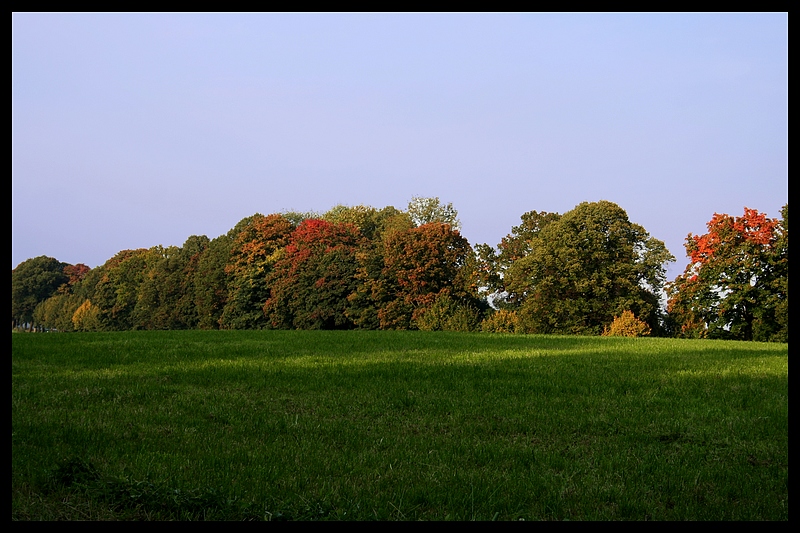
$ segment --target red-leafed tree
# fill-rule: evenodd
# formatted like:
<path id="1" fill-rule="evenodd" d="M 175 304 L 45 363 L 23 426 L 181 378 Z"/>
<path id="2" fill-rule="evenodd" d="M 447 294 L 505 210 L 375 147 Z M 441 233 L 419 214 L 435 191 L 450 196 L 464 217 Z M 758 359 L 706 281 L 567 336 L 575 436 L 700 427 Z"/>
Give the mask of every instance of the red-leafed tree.
<path id="1" fill-rule="evenodd" d="M 348 329 L 354 327 L 354 323 L 347 315 L 348 296 L 355 291 L 357 283 L 355 276 L 357 266 L 356 253 L 364 239 L 356 225 L 345 223 L 333 223 L 317 219 L 310 219 L 302 222 L 292 234 L 282 256 L 276 263 L 267 280 L 271 293 L 262 309 L 270 327 L 285 329 Z"/>
<path id="2" fill-rule="evenodd" d="M 783 220 L 770 218 L 754 209 L 745 208 L 741 217 L 715 213 L 707 225 L 708 232 L 703 235 L 688 235 L 685 246 L 690 261 L 684 273 L 668 286 L 668 310 L 673 328 L 678 336 L 729 338 L 744 340 L 769 340 L 788 341 L 788 203 L 783 209 Z"/>
<path id="3" fill-rule="evenodd" d="M 79 264 L 65 266 L 63 270 L 64 274 L 69 278 L 67 283 L 69 287 L 71 287 L 83 280 L 91 269 L 86 265 L 81 263 L 77 263 Z"/>

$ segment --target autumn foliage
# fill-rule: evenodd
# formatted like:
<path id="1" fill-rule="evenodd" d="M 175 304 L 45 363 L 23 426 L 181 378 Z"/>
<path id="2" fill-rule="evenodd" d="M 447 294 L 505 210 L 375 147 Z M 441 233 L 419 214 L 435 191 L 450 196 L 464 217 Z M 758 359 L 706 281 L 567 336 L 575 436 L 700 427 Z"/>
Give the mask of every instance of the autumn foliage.
<path id="1" fill-rule="evenodd" d="M 291 235 L 288 244 L 266 280 L 271 293 L 263 306 L 263 311 L 268 320 L 269 327 L 297 329 L 348 329 L 355 325 L 346 315 L 347 298 L 355 289 L 356 255 L 362 239 L 361 233 L 355 225 L 347 223 L 338 224 L 320 220 L 304 220 Z"/>
<path id="2" fill-rule="evenodd" d="M 414 198 L 406 209 L 338 205 L 325 213 L 291 212 L 247 217 L 220 237 L 190 236 L 184 245 L 121 251 L 98 268 L 66 264 L 44 256 L 25 261 L 12 271 L 12 326 L 31 330 L 88 331 L 142 329 L 400 329 L 639 336 L 654 335 L 788 341 L 788 204 L 779 220 L 753 209 L 745 208 L 742 217 L 714 213 L 704 235 L 688 235 L 685 246 L 689 262 L 684 273 L 666 286 L 667 304 L 664 310 L 665 264 L 674 259 L 664 245 L 631 220 L 620 206 L 608 201 L 584 202 L 564 214 L 530 211 L 495 248 L 485 244 L 474 247 L 461 235 L 456 210 L 434 198 Z"/>
<path id="3" fill-rule="evenodd" d="M 615 317 L 610 326 L 604 329 L 602 336 L 612 336 L 635 337 L 649 336 L 651 332 L 651 328 L 644 322 L 640 320 L 630 311 L 625 311 L 619 316 Z"/>
<path id="4" fill-rule="evenodd" d="M 676 336 L 701 337 L 706 336 L 747 340 L 788 340 L 788 204 L 783 210 L 783 220 L 773 219 L 753 209 L 745 208 L 743 215 L 738 217 L 715 213 L 707 225 L 708 233 L 701 235 L 688 234 L 685 247 L 690 261 L 684 273 L 668 286 L 668 311 Z"/>

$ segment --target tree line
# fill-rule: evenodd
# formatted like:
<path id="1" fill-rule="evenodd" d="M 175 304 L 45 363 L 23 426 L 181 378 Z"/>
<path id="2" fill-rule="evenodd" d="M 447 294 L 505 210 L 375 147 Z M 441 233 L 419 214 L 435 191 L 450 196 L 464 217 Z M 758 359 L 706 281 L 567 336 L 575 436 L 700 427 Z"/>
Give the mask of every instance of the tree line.
<path id="1" fill-rule="evenodd" d="M 473 247 L 460 233 L 456 209 L 433 198 L 414 197 L 405 209 L 339 205 L 322 214 L 289 212 L 246 217 L 220 237 L 191 236 L 181 245 L 121 251 L 98 268 L 66 264 L 45 255 L 27 260 L 12 270 L 12 328 L 54 331 L 87 331 L 201 329 L 404 329 L 600 335 L 646 335 L 723 338 L 788 342 L 788 203 L 777 220 L 748 208 L 742 217 L 714 214 L 706 235 L 688 235 L 685 245 L 690 262 L 681 276 L 667 284 L 666 263 L 676 260 L 661 241 L 650 236 L 644 228 L 630 221 L 624 209 L 609 201 L 584 202 L 564 214 L 530 211 L 495 248 L 484 243 Z"/>

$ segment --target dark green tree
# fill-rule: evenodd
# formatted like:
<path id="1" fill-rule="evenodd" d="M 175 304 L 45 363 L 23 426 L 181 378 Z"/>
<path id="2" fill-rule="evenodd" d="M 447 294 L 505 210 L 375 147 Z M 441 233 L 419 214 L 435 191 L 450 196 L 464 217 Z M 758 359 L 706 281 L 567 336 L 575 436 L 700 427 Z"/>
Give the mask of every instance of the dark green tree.
<path id="1" fill-rule="evenodd" d="M 199 322 L 194 301 L 194 265 L 210 241 L 204 236 L 191 236 L 182 247 L 171 246 L 169 247 L 157 246 L 150 248 L 146 258 L 146 271 L 138 290 L 138 295 L 132 318 L 134 329 L 149 329 L 172 330 L 195 328 Z"/>
<path id="2" fill-rule="evenodd" d="M 54 295 L 59 288 L 70 281 L 70 277 L 64 273 L 64 268 L 70 265 L 46 256 L 40 256 L 22 262 L 16 268 L 12 269 L 12 328 L 26 326 L 30 328 L 34 327 L 34 311 L 39 304 Z"/>
<path id="3" fill-rule="evenodd" d="M 559 217 L 548 214 L 532 217 L 529 229 L 517 232 L 523 242 L 514 243 L 515 257 L 502 273 L 502 287 L 516 302 L 521 328 L 528 333 L 599 334 L 625 311 L 631 311 L 655 331 L 663 330 L 663 315 L 660 304 L 660 294 L 665 282 L 665 264 L 674 259 L 662 242 L 652 237 L 639 225 L 631 222 L 623 209 L 609 201 L 585 202 Z"/>
<path id="4" fill-rule="evenodd" d="M 525 297 L 525 285 L 520 285 L 523 293 L 515 293 L 513 285 L 509 286 L 507 282 L 511 280 L 505 275 L 509 268 L 517 261 L 531 254 L 532 243 L 546 226 L 561 219 L 561 215 L 557 213 L 530 211 L 521 216 L 522 224 L 512 227 L 512 232 L 501 240 L 497 247 L 497 251 L 492 247 L 486 244 L 477 245 L 476 250 L 480 286 L 489 293 L 493 305 L 500 308 L 514 308 L 519 306 Z"/>
<path id="5" fill-rule="evenodd" d="M 192 278 L 193 296 L 192 301 L 197 320 L 196 327 L 200 329 L 219 329 L 222 314 L 228 299 L 228 281 L 225 270 L 228 261 L 233 240 L 230 235 L 224 234 L 210 241 L 205 249 L 193 258 L 190 265 Z"/>

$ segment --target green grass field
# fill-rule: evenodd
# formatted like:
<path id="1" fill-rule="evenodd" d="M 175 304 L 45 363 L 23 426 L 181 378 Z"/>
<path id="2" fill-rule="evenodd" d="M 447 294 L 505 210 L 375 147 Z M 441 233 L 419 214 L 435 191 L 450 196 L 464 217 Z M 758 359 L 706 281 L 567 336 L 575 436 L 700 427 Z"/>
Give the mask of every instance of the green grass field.
<path id="1" fill-rule="evenodd" d="M 217 519 L 450 520 L 788 520 L 788 345 L 700 340 L 502 335 L 426 332 L 188 331 L 12 335 L 12 520 Z"/>

